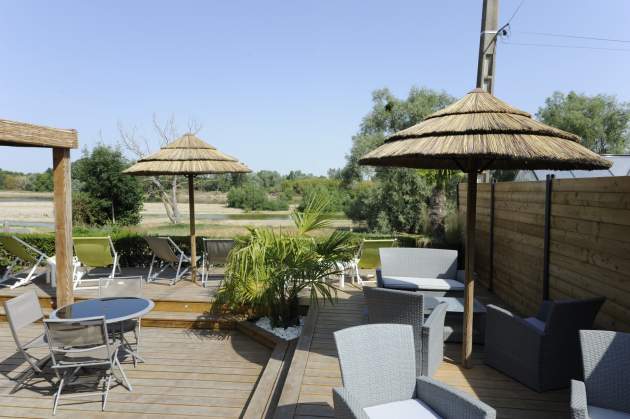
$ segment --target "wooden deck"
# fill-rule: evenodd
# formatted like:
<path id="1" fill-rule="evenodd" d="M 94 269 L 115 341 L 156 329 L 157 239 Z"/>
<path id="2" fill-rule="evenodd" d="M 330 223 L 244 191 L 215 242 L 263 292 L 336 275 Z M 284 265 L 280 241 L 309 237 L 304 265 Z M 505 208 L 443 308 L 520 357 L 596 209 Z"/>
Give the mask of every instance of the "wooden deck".
<path id="1" fill-rule="evenodd" d="M 136 417 L 240 417 L 270 356 L 271 350 L 236 331 L 226 332 L 194 331 L 181 329 L 143 328 L 142 333 L 142 354 L 147 361 L 136 368 L 127 360 L 123 365 L 133 387 L 132 393 L 120 385 L 113 386 L 109 396 L 106 412 L 100 412 L 100 396 L 63 399 L 55 417 L 63 418 L 110 417 L 115 418 Z M 0 417 L 27 417 L 32 418 L 49 417 L 52 412 L 51 384 L 43 380 L 29 380 L 30 385 L 11 394 L 16 382 L 12 381 L 27 365 L 17 353 L 7 323 L 0 323 Z M 26 335 L 34 336 L 42 331 L 42 324 L 28 328 Z"/>
<path id="2" fill-rule="evenodd" d="M 337 330 L 364 323 L 365 319 L 365 307 L 361 291 L 351 291 L 351 287 L 347 287 L 348 291 L 339 294 L 339 301 L 334 305 L 324 305 L 310 314 L 294 355 L 275 415 L 276 419 L 326 417 L 333 417 L 331 389 L 341 385 L 341 378 L 335 346 L 332 333 Z M 475 363 L 472 369 L 465 369 L 459 364 L 461 344 L 447 344 L 445 350 L 445 359 L 434 378 L 472 394 L 495 408 L 499 418 L 527 419 L 532 418 L 560 418 L 568 416 L 568 394 L 566 390 L 550 392 L 540 394 L 529 389 L 499 372 L 483 364 L 483 346 L 475 345 L 473 358 Z M 482 289 L 477 292 L 477 297 L 484 303 L 497 302 L 493 296 Z"/>

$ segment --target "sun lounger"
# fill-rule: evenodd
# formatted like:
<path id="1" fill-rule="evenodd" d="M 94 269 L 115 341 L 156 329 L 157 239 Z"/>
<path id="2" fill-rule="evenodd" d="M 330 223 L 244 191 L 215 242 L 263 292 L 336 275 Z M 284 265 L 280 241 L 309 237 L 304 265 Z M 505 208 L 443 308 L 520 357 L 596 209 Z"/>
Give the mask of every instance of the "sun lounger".
<path id="1" fill-rule="evenodd" d="M 13 289 L 31 283 L 34 278 L 41 274 L 45 274 L 48 282 L 50 279 L 50 268 L 46 263 L 49 257 L 39 250 L 20 239 L 15 236 L 1 236 L 0 243 L 5 250 L 13 257 L 13 261 L 6 269 L 0 281 L 0 286 L 8 286 L 3 284 L 12 279 L 16 281 L 7 287 Z M 26 264 L 28 269 L 15 271 L 13 270 L 21 264 Z M 42 266 L 43 264 L 46 268 L 44 272 L 37 272 L 38 267 Z"/>
<path id="2" fill-rule="evenodd" d="M 99 285 L 99 278 L 91 279 L 88 276 L 99 275 L 102 279 L 103 273 L 99 272 L 90 273 L 89 268 L 105 268 L 109 269 L 104 273 L 106 277 L 113 278 L 117 272 L 120 273 L 120 269 L 118 255 L 114 248 L 111 238 L 107 237 L 73 237 L 74 249 L 75 255 L 81 265 L 78 269 L 75 266 L 73 277 L 74 289 L 98 289 Z M 95 285 L 88 285 L 93 282 Z"/>

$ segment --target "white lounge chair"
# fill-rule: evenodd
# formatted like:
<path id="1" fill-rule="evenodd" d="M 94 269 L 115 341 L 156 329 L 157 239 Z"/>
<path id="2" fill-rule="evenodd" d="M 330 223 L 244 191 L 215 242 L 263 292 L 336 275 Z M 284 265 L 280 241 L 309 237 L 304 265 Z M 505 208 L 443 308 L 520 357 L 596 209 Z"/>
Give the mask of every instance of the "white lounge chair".
<path id="1" fill-rule="evenodd" d="M 453 250 L 422 248 L 380 248 L 381 269 L 377 269 L 377 283 L 380 287 L 392 289 L 420 291 L 426 294 L 440 297 L 450 294 L 464 293 L 464 272 L 457 269 L 457 260 L 458 252 Z"/>
<path id="2" fill-rule="evenodd" d="M 99 280 L 103 277 L 103 273 L 93 273 L 88 270 L 90 268 L 112 268 L 107 277 L 112 278 L 121 271 L 119 264 L 119 258 L 110 236 L 105 237 L 73 237 L 74 249 L 75 255 L 80 263 L 80 267 L 75 266 L 73 274 L 74 289 L 99 289 Z M 87 278 L 91 275 L 97 275 L 101 278 Z M 93 282 L 95 285 L 88 285 Z"/>
<path id="3" fill-rule="evenodd" d="M 12 279 L 16 280 L 8 287 L 12 289 L 31 283 L 34 278 L 45 273 L 47 282 L 50 282 L 50 268 L 46 263 L 49 257 L 39 250 L 15 236 L 1 236 L 0 242 L 5 250 L 13 257 L 13 261 L 6 269 L 3 275 L 0 279 L 0 286 L 5 286 L 4 283 Z M 14 268 L 22 263 L 28 265 L 28 269 L 15 271 Z M 38 273 L 37 270 L 41 266 L 46 266 L 45 271 Z"/>

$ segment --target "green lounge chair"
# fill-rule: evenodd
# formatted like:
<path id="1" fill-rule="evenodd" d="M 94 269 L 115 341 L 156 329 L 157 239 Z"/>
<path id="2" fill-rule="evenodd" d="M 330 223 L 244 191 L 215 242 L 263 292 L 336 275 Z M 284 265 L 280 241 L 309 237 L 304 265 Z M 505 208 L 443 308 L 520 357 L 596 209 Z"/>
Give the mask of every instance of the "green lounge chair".
<path id="1" fill-rule="evenodd" d="M 116 272 L 120 273 L 120 269 L 118 255 L 114 248 L 111 238 L 107 237 L 73 237 L 75 255 L 81 265 L 79 268 L 75 268 L 73 276 L 74 289 L 98 289 L 99 279 L 92 279 L 86 278 L 91 274 L 87 268 L 111 268 L 111 271 L 107 277 L 112 278 L 116 275 Z M 92 282 L 96 284 L 92 286 L 87 285 Z"/>
<path id="2" fill-rule="evenodd" d="M 383 248 L 396 247 L 396 239 L 364 239 L 360 245 L 355 257 L 347 266 L 351 272 L 351 279 L 354 284 L 356 279 L 357 284 L 362 285 L 366 282 L 376 282 L 374 281 L 364 281 L 360 275 L 359 269 L 375 269 L 380 266 L 379 248 Z"/>
<path id="3" fill-rule="evenodd" d="M 42 265 L 45 265 L 48 258 L 44 253 L 20 239 L 14 236 L 1 236 L 0 242 L 5 250 L 14 258 L 10 265 L 9 265 L 0 279 L 0 286 L 7 286 L 2 284 L 11 279 L 17 280 L 8 287 L 12 289 L 31 283 L 34 278 L 45 273 L 47 281 L 50 281 L 50 270 L 49 266 L 43 273 L 37 273 L 37 268 Z M 14 271 L 14 268 L 20 264 L 27 264 L 28 268 L 25 270 Z"/>

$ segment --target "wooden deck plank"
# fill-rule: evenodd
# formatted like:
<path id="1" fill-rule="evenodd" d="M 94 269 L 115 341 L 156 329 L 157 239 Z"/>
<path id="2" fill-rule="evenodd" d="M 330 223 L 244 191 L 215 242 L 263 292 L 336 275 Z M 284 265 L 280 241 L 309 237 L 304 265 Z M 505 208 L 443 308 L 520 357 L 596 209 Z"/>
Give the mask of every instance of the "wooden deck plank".
<path id="1" fill-rule="evenodd" d="M 100 412 L 100 397 L 63 398 L 56 417 L 209 417 L 240 417 L 243 413 L 271 352 L 268 348 L 235 331 L 219 332 L 153 328 L 143 330 L 142 352 L 147 361 L 134 368 L 129 360 L 125 360 L 123 367 L 134 388 L 131 393 L 120 385 L 112 386 L 106 412 Z M 27 366 L 15 350 L 7 323 L 0 323 L 0 417 L 50 417 L 52 412 L 51 384 L 43 380 L 30 380 L 29 385 L 12 394 L 16 383 L 12 380 Z M 25 336 L 35 336 L 42 330 L 41 325 L 34 325 L 25 330 Z"/>
<path id="2" fill-rule="evenodd" d="M 366 311 L 361 291 L 347 287 L 347 291 L 341 293 L 339 302 L 335 306 L 326 305 L 320 306 L 314 324 L 312 335 L 304 338 L 301 347 L 302 353 L 297 364 L 292 366 L 286 381 L 291 381 L 300 389 L 289 388 L 284 401 L 292 400 L 293 406 L 284 406 L 284 412 L 277 411 L 276 418 L 294 417 L 293 418 L 333 417 L 332 400 L 332 388 L 341 385 L 341 377 L 332 333 L 343 328 L 361 324 L 365 321 Z M 483 364 L 483 346 L 474 345 L 472 369 L 465 369 L 459 363 L 461 348 L 460 344 L 445 344 L 445 360 L 437 372 L 435 378 L 461 390 L 469 393 L 494 407 L 499 418 L 519 419 L 526 418 L 555 418 L 568 416 L 568 394 L 566 390 L 538 393 L 529 389 L 505 375 Z M 478 286 L 477 296 L 482 302 L 500 304 L 493 295 Z"/>

